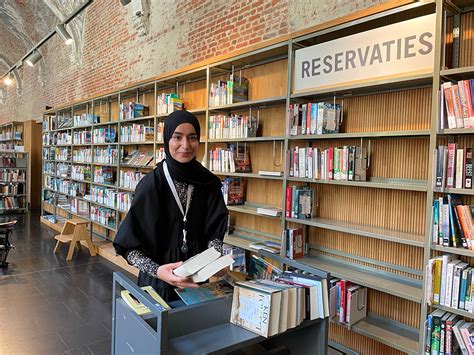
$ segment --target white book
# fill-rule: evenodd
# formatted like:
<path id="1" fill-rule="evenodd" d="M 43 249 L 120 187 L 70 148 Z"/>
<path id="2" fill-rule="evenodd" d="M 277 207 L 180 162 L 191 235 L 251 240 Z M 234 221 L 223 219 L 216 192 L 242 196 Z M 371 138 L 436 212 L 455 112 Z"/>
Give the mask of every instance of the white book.
<path id="1" fill-rule="evenodd" d="M 453 260 L 452 262 L 448 263 L 447 272 L 446 282 L 445 295 L 444 305 L 448 307 L 451 307 L 452 299 L 452 294 L 453 278 L 454 266 L 459 263 L 460 263 L 460 260 Z"/>
<path id="2" fill-rule="evenodd" d="M 299 177 L 304 178 L 306 177 L 306 148 L 299 148 L 298 152 L 299 168 Z"/>
<path id="3" fill-rule="evenodd" d="M 213 247 L 212 247 L 198 254 L 187 260 L 179 267 L 173 270 L 174 274 L 181 277 L 186 277 L 190 276 L 194 274 L 207 265 L 218 259 L 222 255 Z"/>
<path id="4" fill-rule="evenodd" d="M 464 149 L 457 149 L 456 156 L 455 178 L 455 188 L 462 189 L 463 185 L 463 181 L 464 161 Z"/>
<path id="5" fill-rule="evenodd" d="M 283 176 L 283 172 L 281 171 L 275 171 L 259 170 L 258 173 L 259 175 L 268 176 L 276 176 L 278 177 Z"/>
<path id="6" fill-rule="evenodd" d="M 274 207 L 258 207 L 256 212 L 258 213 L 256 214 L 261 214 L 276 217 L 281 216 L 282 210 L 278 208 Z"/>
<path id="7" fill-rule="evenodd" d="M 220 257 L 216 260 L 207 265 L 201 269 L 191 276 L 193 282 L 203 282 L 207 280 L 212 276 L 221 270 L 233 264 L 234 261 L 231 255 L 226 255 Z"/>
<path id="8" fill-rule="evenodd" d="M 452 255 L 446 254 L 442 256 L 442 268 L 440 284 L 440 305 L 444 305 L 445 304 L 446 284 L 446 280 L 448 263 L 452 260 Z"/>
<path id="9" fill-rule="evenodd" d="M 431 305 L 433 301 L 432 293 L 433 275 L 433 266 L 435 262 L 435 259 L 430 259 L 426 267 L 426 274 L 425 278 L 426 280 L 425 295 L 425 299 L 428 304 Z"/>

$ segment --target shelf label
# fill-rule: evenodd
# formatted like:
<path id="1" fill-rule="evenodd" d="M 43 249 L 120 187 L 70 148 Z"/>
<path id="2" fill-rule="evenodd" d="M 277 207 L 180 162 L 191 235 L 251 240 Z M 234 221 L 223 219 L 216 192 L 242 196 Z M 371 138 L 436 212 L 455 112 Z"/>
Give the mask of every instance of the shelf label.
<path id="1" fill-rule="evenodd" d="M 394 76 L 405 76 L 432 73 L 434 64 L 435 13 L 386 26 L 297 50 L 295 54 L 295 73 L 293 86 L 294 92 L 321 89 L 333 86 L 377 80 L 388 79 Z"/>

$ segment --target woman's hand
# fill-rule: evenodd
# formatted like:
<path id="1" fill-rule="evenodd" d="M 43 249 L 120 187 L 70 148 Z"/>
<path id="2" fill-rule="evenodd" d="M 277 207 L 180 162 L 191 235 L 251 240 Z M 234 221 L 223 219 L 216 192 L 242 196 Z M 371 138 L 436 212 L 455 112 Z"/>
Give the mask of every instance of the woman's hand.
<path id="1" fill-rule="evenodd" d="M 183 264 L 183 262 L 178 262 L 176 263 L 165 264 L 158 267 L 157 273 L 157 277 L 162 280 L 169 284 L 179 288 L 196 288 L 199 286 L 195 283 L 194 283 L 190 277 L 182 277 L 176 276 L 172 271 L 177 268 Z"/>

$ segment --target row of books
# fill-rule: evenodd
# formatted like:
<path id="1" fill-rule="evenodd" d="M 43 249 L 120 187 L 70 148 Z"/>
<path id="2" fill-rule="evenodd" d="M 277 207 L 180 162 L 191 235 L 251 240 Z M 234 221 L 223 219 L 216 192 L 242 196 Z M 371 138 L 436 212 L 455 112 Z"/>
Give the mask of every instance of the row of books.
<path id="1" fill-rule="evenodd" d="M 92 144 L 92 135 L 91 131 L 87 130 L 82 130 L 84 131 L 74 131 L 73 134 L 73 144 Z M 54 146 L 54 143 L 50 143 L 53 144 Z"/>
<path id="2" fill-rule="evenodd" d="M 135 189 L 139 182 L 139 181 L 147 174 L 139 171 L 125 171 L 121 170 L 119 176 L 119 186 L 124 188 L 131 189 Z"/>
<path id="3" fill-rule="evenodd" d="M 307 245 L 304 238 L 304 232 L 302 228 L 286 228 L 283 232 L 283 236 L 286 243 L 286 254 L 289 259 L 298 259 L 304 257 L 305 254 L 307 254 Z"/>
<path id="4" fill-rule="evenodd" d="M 10 197 L 4 197 L 0 198 L 0 210 L 11 210 L 25 207 L 25 203 L 24 199 L 15 197 L 8 196 Z"/>
<path id="5" fill-rule="evenodd" d="M 122 164 L 124 165 L 147 166 L 153 166 L 154 164 L 154 155 L 152 151 L 146 151 L 134 150 L 128 153 L 124 153 L 126 154 L 122 160 Z"/>
<path id="6" fill-rule="evenodd" d="M 109 146 L 105 147 L 96 147 L 94 153 L 93 161 L 96 163 L 105 164 L 117 165 L 118 163 L 118 152 L 117 148 L 113 148 L 112 146 Z"/>
<path id="7" fill-rule="evenodd" d="M 461 197 L 457 195 L 448 194 L 447 196 L 441 197 L 433 201 L 433 218 L 432 243 L 436 245 L 441 245 L 449 247 L 462 247 L 467 249 L 474 250 L 474 235 L 473 212 L 474 206 L 462 204 Z"/>
<path id="8" fill-rule="evenodd" d="M 73 127 L 89 126 L 93 124 L 96 124 L 100 123 L 100 117 L 97 115 L 84 113 L 80 115 L 74 115 L 73 120 Z M 67 127 L 69 126 L 64 126 Z"/>
<path id="9" fill-rule="evenodd" d="M 93 160 L 92 155 L 92 148 L 80 148 L 82 149 L 73 150 L 72 154 L 73 156 L 73 162 L 78 163 L 92 163 Z"/>
<path id="10" fill-rule="evenodd" d="M 154 140 L 154 133 L 155 131 L 153 126 L 147 126 L 139 124 L 134 124 L 126 126 L 121 126 L 120 129 L 120 143 L 132 143 L 153 142 Z"/>
<path id="11" fill-rule="evenodd" d="M 296 185 L 291 186 L 287 186 L 286 191 L 286 195 L 285 214 L 287 218 L 309 219 L 313 217 L 313 190 L 306 186 Z"/>
<path id="12" fill-rule="evenodd" d="M 59 161 L 65 161 L 70 160 L 71 154 L 71 150 L 68 148 L 64 148 L 56 147 L 55 152 L 54 160 Z"/>
<path id="13" fill-rule="evenodd" d="M 367 148 L 358 146 L 344 146 L 342 147 L 331 147 L 323 150 L 315 147 L 296 147 L 289 150 L 289 177 L 307 178 L 319 180 L 356 181 L 366 181 L 367 177 Z"/>
<path id="14" fill-rule="evenodd" d="M 0 144 L 0 150 L 5 151 L 20 152 L 24 152 L 24 146 L 13 143 L 4 143 Z"/>
<path id="15" fill-rule="evenodd" d="M 52 144 L 57 145 L 68 145 L 72 144 L 72 135 L 66 132 L 57 132 L 56 135 L 56 142 Z"/>
<path id="16" fill-rule="evenodd" d="M 159 163 L 166 158 L 166 154 L 163 146 L 155 151 L 155 159 L 157 164 Z"/>
<path id="17" fill-rule="evenodd" d="M 468 322 L 459 318 L 457 315 L 447 312 L 438 309 L 428 314 L 425 324 L 425 345 L 424 354 L 474 354 L 474 323 Z"/>
<path id="18" fill-rule="evenodd" d="M 237 145 L 229 144 L 229 148 L 218 148 L 209 151 L 209 162 L 210 170 L 216 172 L 231 172 L 248 173 L 252 171 L 251 167 L 250 154 L 250 148 L 246 145 Z"/>
<path id="19" fill-rule="evenodd" d="M 58 130 L 60 128 L 72 127 L 71 126 L 73 121 L 71 117 L 67 115 L 57 114 L 56 117 L 56 122 Z"/>
<path id="20" fill-rule="evenodd" d="M 474 313 L 474 284 L 473 269 L 466 263 L 449 254 L 445 254 L 429 260 L 427 265 L 426 289 L 426 300 L 428 304 L 441 305 L 447 307 L 464 310 L 469 312 Z"/>
<path id="21" fill-rule="evenodd" d="M 115 185 L 116 181 L 116 174 L 113 168 L 112 167 L 104 166 L 96 166 L 93 173 L 93 181 L 97 183 L 108 184 Z"/>
<path id="22" fill-rule="evenodd" d="M 25 188 L 24 184 L 0 184 L 0 194 L 13 194 L 15 195 L 20 194 L 24 194 L 25 192 Z"/>
<path id="23" fill-rule="evenodd" d="M 91 181 L 92 177 L 92 171 L 90 166 L 84 165 L 73 165 L 71 168 L 71 178 L 76 180 Z"/>
<path id="24" fill-rule="evenodd" d="M 0 140 L 21 140 L 22 138 L 22 132 L 18 131 L 6 131 L 1 133 L 0 134 Z"/>
<path id="25" fill-rule="evenodd" d="M 238 282 L 234 288 L 231 315 L 231 322 L 253 332 L 265 337 L 276 335 L 301 324 L 305 319 L 312 320 L 329 316 L 329 305 L 327 280 L 311 275 L 289 272 L 285 272 L 273 281 L 264 279 Z"/>
<path id="26" fill-rule="evenodd" d="M 0 170 L 0 181 L 5 182 L 22 182 L 26 181 L 25 172 L 25 170 L 21 169 L 17 169 L 19 170 Z"/>
<path id="27" fill-rule="evenodd" d="M 117 208 L 122 211 L 128 212 L 131 206 L 131 204 L 133 200 L 134 195 L 133 193 L 123 192 L 119 192 L 117 195 Z"/>
<path id="28" fill-rule="evenodd" d="M 27 166 L 27 160 L 26 158 L 14 157 L 0 157 L 0 168 L 5 167 L 11 167 L 26 168 Z"/>
<path id="29" fill-rule="evenodd" d="M 115 211 L 104 207 L 97 206 L 91 205 L 90 208 L 90 217 L 91 221 L 100 223 L 101 224 L 112 228 L 116 228 L 117 224 Z"/>
<path id="30" fill-rule="evenodd" d="M 290 104 L 289 108 L 290 128 L 290 135 L 316 135 L 338 133 L 342 120 L 342 109 L 340 104 L 328 103 L 321 102 L 319 103 Z"/>
<path id="31" fill-rule="evenodd" d="M 241 76 L 237 76 L 232 73 L 227 81 L 219 80 L 215 83 L 211 83 L 209 94 L 209 106 L 216 106 L 232 104 L 234 103 L 248 101 L 248 87 L 249 83 L 247 79 Z"/>
<path id="32" fill-rule="evenodd" d="M 471 189 L 473 188 L 472 183 L 473 175 L 472 171 L 473 167 L 473 154 L 474 148 L 458 148 L 457 143 L 450 143 L 446 146 L 439 146 L 434 152 L 436 165 L 435 172 L 436 172 L 435 187 L 448 188 Z"/>
<path id="33" fill-rule="evenodd" d="M 65 177 L 63 178 L 69 177 L 70 173 L 71 167 L 72 166 L 67 163 L 58 163 L 56 166 L 56 175 L 59 177 Z M 54 165 L 54 163 L 50 163 L 53 165 Z"/>
<path id="34" fill-rule="evenodd" d="M 446 82 L 441 85 L 441 118 L 440 123 L 441 129 L 447 128 L 451 129 L 458 128 L 474 128 L 474 79 L 462 80 L 456 83 Z M 443 108 L 444 105 L 445 111 Z"/>
<path id="35" fill-rule="evenodd" d="M 137 118 L 150 115 L 149 114 L 149 107 L 146 105 L 140 103 L 132 102 L 124 103 L 126 102 L 120 104 L 119 109 L 119 119 L 121 120 L 125 120 Z"/>
<path id="36" fill-rule="evenodd" d="M 94 144 L 113 143 L 117 141 L 117 137 L 116 130 L 114 127 L 104 127 L 100 128 L 95 128 L 92 133 L 92 141 Z M 84 132 L 76 132 L 79 133 L 88 132 L 86 131 L 82 131 Z M 88 139 L 85 139 L 84 142 Z M 83 144 L 85 143 L 80 143 Z"/>
<path id="37" fill-rule="evenodd" d="M 280 254 L 281 250 L 281 246 L 280 242 L 271 240 L 263 240 L 265 241 L 257 242 L 253 242 L 249 244 L 249 248 L 256 251 L 262 250 L 275 254 Z"/>
<path id="38" fill-rule="evenodd" d="M 106 205 L 109 207 L 114 208 L 116 207 L 117 195 L 118 195 L 117 190 L 104 187 L 96 186 L 91 186 L 90 189 L 90 199 L 92 202 L 96 202 L 101 204 Z"/>
<path id="39" fill-rule="evenodd" d="M 178 110 L 183 110 L 183 100 L 177 94 L 173 93 L 162 93 L 157 96 L 157 114 L 159 115 L 168 114 Z"/>
<path id="40" fill-rule="evenodd" d="M 259 126 L 259 122 L 257 118 L 252 116 L 244 115 L 231 114 L 229 115 L 211 115 L 209 118 L 209 139 L 230 139 L 241 138 L 256 137 Z"/>
<path id="41" fill-rule="evenodd" d="M 43 165 L 43 173 L 48 174 L 55 175 L 56 173 L 56 168 L 54 163 L 50 162 L 44 162 Z"/>

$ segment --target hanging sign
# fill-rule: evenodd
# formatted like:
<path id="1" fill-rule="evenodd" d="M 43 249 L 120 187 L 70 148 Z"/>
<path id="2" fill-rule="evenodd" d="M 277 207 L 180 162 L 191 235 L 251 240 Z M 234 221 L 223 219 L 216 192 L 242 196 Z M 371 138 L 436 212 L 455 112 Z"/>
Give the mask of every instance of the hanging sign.
<path id="1" fill-rule="evenodd" d="M 427 73 L 433 73 L 434 56 L 435 13 L 390 25 L 297 50 L 295 54 L 295 60 L 293 92 L 321 89 L 345 84 L 370 81 L 396 75 L 404 75 Z"/>

